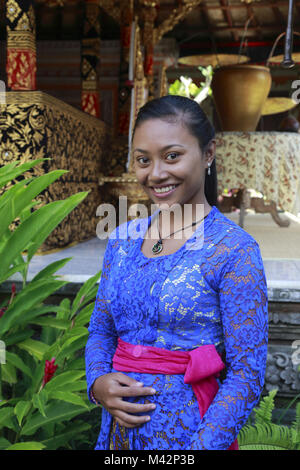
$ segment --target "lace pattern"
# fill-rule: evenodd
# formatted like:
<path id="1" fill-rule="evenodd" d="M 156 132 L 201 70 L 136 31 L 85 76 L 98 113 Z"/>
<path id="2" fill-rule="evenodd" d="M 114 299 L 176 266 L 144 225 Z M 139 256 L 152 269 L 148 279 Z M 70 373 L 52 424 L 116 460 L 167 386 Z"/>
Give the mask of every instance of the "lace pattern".
<path id="1" fill-rule="evenodd" d="M 153 375 L 130 372 L 126 374 L 155 388 L 157 392 L 155 396 L 126 398 L 135 403 L 150 401 L 156 403 L 156 409 L 150 413 L 151 420 L 140 427 L 128 429 L 118 425 L 103 407 L 101 428 L 95 449 L 194 449 L 225 450 L 232 444 L 259 399 L 263 387 L 267 353 L 268 319 L 267 285 L 259 245 L 252 237 L 213 206 L 202 227 L 203 238 L 199 249 L 187 249 L 187 243 L 174 254 L 147 259 L 141 251 L 143 237 L 151 220 L 151 216 L 142 225 L 141 236 L 135 239 L 118 237 L 122 230 L 126 230 L 130 222 L 116 228 L 117 239 L 110 237 L 104 257 L 102 274 L 94 309 L 89 326 L 89 336 L 86 347 L 86 367 L 88 394 L 95 379 L 103 374 L 114 371 L 111 363 L 117 344 L 118 335 L 126 342 L 153 346 L 174 350 L 190 350 L 204 344 L 214 344 L 219 352 L 225 356 L 226 375 L 213 402 L 201 421 L 196 400 L 190 385 L 184 384 L 182 375 Z M 189 241 L 196 240 L 199 235 L 198 229 Z"/>

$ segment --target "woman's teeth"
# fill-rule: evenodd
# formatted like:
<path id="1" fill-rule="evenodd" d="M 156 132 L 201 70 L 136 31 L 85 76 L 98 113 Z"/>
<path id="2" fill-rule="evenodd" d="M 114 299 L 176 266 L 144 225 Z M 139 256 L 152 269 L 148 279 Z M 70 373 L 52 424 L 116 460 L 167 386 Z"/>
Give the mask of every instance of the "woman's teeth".
<path id="1" fill-rule="evenodd" d="M 169 191 L 175 188 L 177 186 L 175 185 L 171 185 L 173 186 L 169 186 L 162 188 L 155 188 L 155 187 L 153 188 L 155 192 L 160 193 L 168 192 Z"/>

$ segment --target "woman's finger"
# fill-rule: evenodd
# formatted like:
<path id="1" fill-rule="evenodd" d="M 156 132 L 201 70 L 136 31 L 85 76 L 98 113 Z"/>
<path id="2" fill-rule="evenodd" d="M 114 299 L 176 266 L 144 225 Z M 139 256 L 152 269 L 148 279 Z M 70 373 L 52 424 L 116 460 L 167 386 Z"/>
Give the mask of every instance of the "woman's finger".
<path id="1" fill-rule="evenodd" d="M 120 419 L 125 424 L 121 424 L 127 427 L 135 427 L 143 424 L 147 422 L 151 419 L 149 415 L 143 416 L 138 416 L 129 414 L 124 412 L 120 410 L 116 410 L 113 414 L 114 417 Z"/>

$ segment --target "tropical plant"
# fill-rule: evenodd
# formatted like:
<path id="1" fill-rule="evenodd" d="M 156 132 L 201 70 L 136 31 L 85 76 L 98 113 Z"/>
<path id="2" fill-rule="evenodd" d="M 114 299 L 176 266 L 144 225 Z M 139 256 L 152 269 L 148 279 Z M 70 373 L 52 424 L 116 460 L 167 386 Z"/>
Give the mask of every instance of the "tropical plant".
<path id="1" fill-rule="evenodd" d="M 27 277 L 28 267 L 31 259 L 51 232 L 86 196 L 86 192 L 76 194 L 66 199 L 39 206 L 37 198 L 46 187 L 66 172 L 58 170 L 36 177 L 25 177 L 24 173 L 43 161 L 41 159 L 25 164 L 12 163 L 0 168 L 0 188 L 6 188 L 0 197 L 0 283 L 9 279 L 12 274 L 18 272 L 22 274 L 23 285 L 19 292 L 13 284 L 10 298 L 0 304 L 0 340 L 5 346 L 5 353 L 0 369 L 0 449 L 11 450 L 24 449 L 29 450 L 70 448 L 70 443 L 81 438 L 91 427 L 80 417 L 95 406 L 87 400 L 83 350 L 88 334 L 87 327 L 94 303 L 100 271 L 80 288 L 72 303 L 67 297 L 58 305 L 52 305 L 45 301 L 67 283 L 55 273 L 70 260 L 65 259 L 52 263 L 40 272 L 28 283 Z M 12 230 L 12 224 L 17 218 L 18 224 Z"/>
<path id="2" fill-rule="evenodd" d="M 283 425 L 273 422 L 273 413 L 275 405 L 275 397 L 278 391 L 277 389 L 273 389 L 263 398 L 261 400 L 258 407 L 254 409 L 254 423 L 245 425 L 240 432 L 238 438 L 239 450 L 300 450 L 300 403 L 297 404 L 296 409 L 296 418 L 291 426 Z M 293 401 L 294 404 L 295 399 L 299 398 L 299 394 Z"/>
<path id="3" fill-rule="evenodd" d="M 199 66 L 198 68 L 202 74 L 205 78 L 205 82 L 201 82 L 199 87 L 193 82 L 192 78 L 184 76 L 180 76 L 180 79 L 175 80 L 169 87 L 169 94 L 174 95 L 178 95 L 187 97 L 194 100 L 199 103 L 203 102 L 207 97 L 212 95 L 211 84 L 213 74 L 213 70 L 212 66 L 203 67 Z"/>

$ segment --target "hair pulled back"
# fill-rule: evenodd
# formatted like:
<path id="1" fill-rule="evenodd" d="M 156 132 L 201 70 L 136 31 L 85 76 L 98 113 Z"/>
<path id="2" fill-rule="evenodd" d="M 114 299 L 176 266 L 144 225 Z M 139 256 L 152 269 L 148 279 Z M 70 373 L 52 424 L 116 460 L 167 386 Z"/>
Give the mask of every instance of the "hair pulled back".
<path id="1" fill-rule="evenodd" d="M 151 100 L 141 107 L 138 113 L 135 123 L 132 135 L 132 139 L 137 128 L 146 121 L 152 119 L 161 119 L 170 122 L 181 122 L 198 141 L 200 149 L 204 153 L 209 143 L 215 136 L 215 130 L 204 112 L 200 106 L 196 101 L 185 97 L 174 95 L 167 95 L 160 98 Z M 211 173 L 209 176 L 206 170 L 204 191 L 207 202 L 212 206 L 218 206 L 218 200 L 216 164 L 214 159 L 211 165 Z"/>

